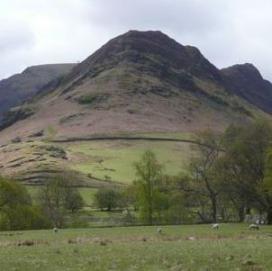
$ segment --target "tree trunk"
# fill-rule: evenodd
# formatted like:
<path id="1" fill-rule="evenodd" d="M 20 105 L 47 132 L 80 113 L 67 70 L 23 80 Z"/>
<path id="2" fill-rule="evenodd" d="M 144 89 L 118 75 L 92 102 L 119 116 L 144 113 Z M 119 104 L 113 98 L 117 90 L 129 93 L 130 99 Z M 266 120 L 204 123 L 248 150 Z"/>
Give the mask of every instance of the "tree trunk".
<path id="1" fill-rule="evenodd" d="M 267 224 L 271 225 L 272 223 L 272 207 L 268 209 L 267 214 Z"/>
<path id="2" fill-rule="evenodd" d="M 239 222 L 243 222 L 245 218 L 245 213 L 244 206 L 241 206 L 238 210 Z"/>
<path id="3" fill-rule="evenodd" d="M 217 221 L 217 201 L 215 196 L 213 196 L 212 198 L 211 196 L 212 211 L 212 219 L 215 224 Z"/>
<path id="4" fill-rule="evenodd" d="M 153 207 L 152 196 L 150 196 L 148 204 L 148 216 L 147 214 L 148 218 L 148 223 L 149 225 L 153 225 Z"/>
<path id="5" fill-rule="evenodd" d="M 197 211 L 197 215 L 200 217 L 201 221 L 205 223 L 210 221 L 202 214 L 200 213 L 202 212 Z"/>

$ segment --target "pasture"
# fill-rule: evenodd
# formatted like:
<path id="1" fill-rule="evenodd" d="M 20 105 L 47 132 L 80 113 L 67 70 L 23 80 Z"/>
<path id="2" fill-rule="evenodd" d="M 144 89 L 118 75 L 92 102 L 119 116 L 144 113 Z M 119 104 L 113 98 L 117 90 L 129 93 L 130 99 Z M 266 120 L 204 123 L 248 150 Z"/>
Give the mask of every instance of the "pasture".
<path id="1" fill-rule="evenodd" d="M 186 133 L 139 133 L 132 136 L 142 138 L 139 140 L 95 140 L 85 141 L 77 140 L 70 142 L 56 142 L 33 140 L 11 144 L 3 145 L 0 155 L 0 165 L 2 169 L 2 174 L 9 176 L 13 176 L 19 179 L 27 179 L 26 183 L 32 185 L 39 181 L 36 175 L 46 178 L 50 170 L 73 170 L 82 176 L 89 177 L 100 180 L 112 181 L 127 184 L 135 180 L 135 172 L 134 163 L 138 161 L 146 150 L 151 150 L 156 154 L 158 161 L 164 165 L 165 172 L 170 175 L 176 175 L 187 170 L 188 161 L 193 153 L 191 148 L 192 144 L 185 142 L 171 141 L 172 140 L 194 140 L 193 135 Z M 123 135 L 112 135 L 114 138 L 120 136 L 130 138 L 131 134 Z M 149 141 L 148 138 L 157 138 L 158 140 Z M 88 184 L 92 185 L 91 180 Z M 167 137 L 170 141 L 165 140 Z"/>
<path id="2" fill-rule="evenodd" d="M 135 178 L 135 174 L 134 163 L 138 161 L 144 152 L 149 149 L 153 151 L 158 158 L 159 162 L 163 164 L 166 173 L 174 175 L 186 170 L 186 166 L 190 156 L 190 144 L 182 142 L 153 142 L 142 140 L 144 141 L 131 141 L 119 140 L 117 141 L 98 141 L 74 143 L 67 146 L 66 148 L 72 157 L 76 157 L 72 161 L 71 168 L 85 174 L 90 174 L 94 177 L 102 179 L 107 179 L 124 183 L 131 183 Z"/>
<path id="3" fill-rule="evenodd" d="M 272 227 L 264 226 L 258 231 L 249 231 L 246 224 L 221 224 L 219 230 L 212 230 L 209 225 L 162 226 L 162 234 L 157 234 L 157 226 L 141 227 L 128 227 L 73 229 L 60 230 L 56 234 L 51 230 L 45 230 L 14 232 L 0 232 L 0 256 L 1 270 L 25 271 L 34 270 L 44 271 L 67 270 L 88 270 L 101 271 L 116 270 L 120 271 L 135 270 L 149 271 L 154 270 L 190 271 L 219 270 L 259 270 L 272 270 Z"/>

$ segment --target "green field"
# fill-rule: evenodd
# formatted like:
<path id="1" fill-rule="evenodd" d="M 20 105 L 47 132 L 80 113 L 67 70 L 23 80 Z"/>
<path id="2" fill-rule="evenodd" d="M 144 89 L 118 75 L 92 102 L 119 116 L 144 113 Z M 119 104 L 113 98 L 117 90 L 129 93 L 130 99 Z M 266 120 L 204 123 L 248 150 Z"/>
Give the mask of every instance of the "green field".
<path id="1" fill-rule="evenodd" d="M 70 166 L 74 169 L 101 179 L 108 179 L 115 181 L 126 183 L 132 182 L 135 178 L 135 170 L 133 164 L 139 160 L 144 152 L 149 149 L 154 151 L 158 159 L 164 166 L 166 173 L 173 175 L 178 174 L 186 169 L 187 164 L 190 152 L 190 144 L 181 142 L 166 142 L 134 141 L 117 140 L 113 141 L 95 141 L 76 143 L 70 144 L 67 148 L 72 157 L 77 156 L 79 161 Z"/>
<path id="2" fill-rule="evenodd" d="M 50 271 L 61 270 L 101 270 L 105 271 L 112 270 L 141 270 L 145 271 L 154 270 L 170 270 L 174 271 L 189 270 L 195 271 L 210 270 L 272 270 L 272 227 L 264 226 L 258 231 L 250 231 L 245 224 L 222 224 L 218 231 L 211 230 L 210 225 L 176 226 L 168 226 L 162 227 L 162 235 L 157 234 L 157 227 L 147 227 L 74 229 L 60 230 L 56 235 L 50 230 L 15 232 L 0 232 L 0 256 L 1 270 L 18 270 L 22 271 L 37 270 L 41 271 L 46 270 Z"/>
<path id="3" fill-rule="evenodd" d="M 81 175 L 86 180 L 86 186 L 97 187 L 97 182 L 101 180 L 112 181 L 122 183 L 131 183 L 135 178 L 135 172 L 134 163 L 140 160 L 143 153 L 147 150 L 151 150 L 155 153 L 158 160 L 164 166 L 165 172 L 170 175 L 175 175 L 180 173 L 186 171 L 189 160 L 194 153 L 192 150 L 192 143 L 170 140 L 195 140 L 194 135 L 187 133 L 141 133 L 130 135 L 132 134 L 111 135 L 113 139 L 91 140 L 77 140 L 70 142 L 55 142 L 34 140 L 32 141 L 4 145 L 0 154 L 0 166 L 2 166 L 2 174 L 20 179 L 27 180 L 29 186 L 38 182 L 41 175 L 46 179 L 50 170 L 64 171 L 78 171 L 79 180 Z M 130 137 L 135 137 L 139 139 L 130 140 Z M 123 139 L 114 139 L 115 137 L 123 137 Z M 96 185 L 92 185 L 95 180 Z"/>

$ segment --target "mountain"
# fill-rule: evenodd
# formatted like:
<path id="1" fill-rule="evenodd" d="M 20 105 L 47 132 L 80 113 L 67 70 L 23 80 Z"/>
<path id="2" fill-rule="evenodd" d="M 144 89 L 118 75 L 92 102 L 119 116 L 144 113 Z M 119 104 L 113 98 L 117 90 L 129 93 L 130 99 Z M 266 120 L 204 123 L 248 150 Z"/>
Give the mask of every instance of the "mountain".
<path id="1" fill-rule="evenodd" d="M 39 184 L 56 173 L 66 170 L 71 174 L 75 172 L 79 179 L 91 186 L 108 185 L 110 180 L 127 182 L 133 180 L 133 162 L 139 159 L 140 153 L 147 148 L 155 150 L 160 160 L 170 167 L 169 174 L 181 172 L 180 165 L 184 165 L 192 152 L 189 147 L 195 133 L 207 128 L 220 131 L 231 123 L 243 123 L 261 117 L 271 120 L 271 83 L 263 79 L 258 70 L 251 64 L 238 65 L 220 70 L 207 60 L 196 47 L 182 45 L 159 31 L 130 31 L 111 40 L 89 57 L 79 64 L 70 66 L 60 75 L 55 71 L 47 77 L 34 72 L 32 67 L 21 74 L 11 78 L 18 89 L 6 92 L 13 98 L 18 97 L 16 106 L 7 112 L 0 123 L 0 166 L 2 174 L 7 174 L 31 184 Z M 19 82 L 20 75 L 30 80 L 32 88 L 23 80 Z M 38 84 L 42 78 L 49 78 L 42 84 Z M 12 106 L 3 100 L 4 105 Z"/>
<path id="2" fill-rule="evenodd" d="M 12 107 L 16 106 L 22 103 L 33 96 L 53 80 L 54 80 L 66 74 L 71 71 L 75 64 L 51 64 L 47 65 L 42 65 L 29 67 L 19 74 L 14 75 L 6 79 L 0 81 L 0 121 L 3 117 L 4 113 L 8 111 Z"/>
<path id="3" fill-rule="evenodd" d="M 80 137 L 97 134 L 143 132 L 195 132 L 208 127 L 219 130 L 229 124 L 251 119 L 259 115 L 266 115 L 263 111 L 269 112 L 269 106 L 271 102 L 271 92 L 268 87 L 259 89 L 260 94 L 256 95 L 258 86 L 265 86 L 270 84 L 245 65 L 242 69 L 236 66 L 223 70 L 219 70 L 205 58 L 197 48 L 190 46 L 183 46 L 159 31 L 130 31 L 111 40 L 92 55 L 72 69 L 54 88 L 22 107 L 8 114 L 5 127 L 15 122 L 15 124 L 2 131 L 2 139 L 9 139 L 15 130 L 18 136 L 25 138 L 40 131 L 54 131 L 54 138 L 69 137 Z M 252 78 L 252 72 L 256 79 Z M 253 80 L 256 84 L 252 85 Z"/>
<path id="4" fill-rule="evenodd" d="M 221 71 L 225 79 L 227 88 L 229 90 L 234 94 L 242 98 L 266 112 L 272 114 L 272 84 L 268 81 L 263 79 L 263 78 L 259 71 L 251 64 L 246 63 L 242 65 L 235 65 L 231 67 L 223 69 Z"/>

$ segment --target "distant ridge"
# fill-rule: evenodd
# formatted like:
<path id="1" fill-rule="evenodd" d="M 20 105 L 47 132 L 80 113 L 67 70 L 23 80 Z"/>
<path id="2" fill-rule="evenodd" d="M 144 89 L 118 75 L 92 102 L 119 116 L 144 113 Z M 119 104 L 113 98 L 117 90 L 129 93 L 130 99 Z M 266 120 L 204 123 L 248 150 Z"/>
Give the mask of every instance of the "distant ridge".
<path id="1" fill-rule="evenodd" d="M 51 81 L 70 72 L 75 65 L 76 64 L 71 63 L 66 64 L 51 64 L 32 66 L 25 69 L 22 73 L 14 75 L 6 79 L 0 80 L 0 121 L 3 117 L 3 114 L 7 111 L 12 107 L 16 106 L 22 103 L 27 99 L 30 98 Z"/>

